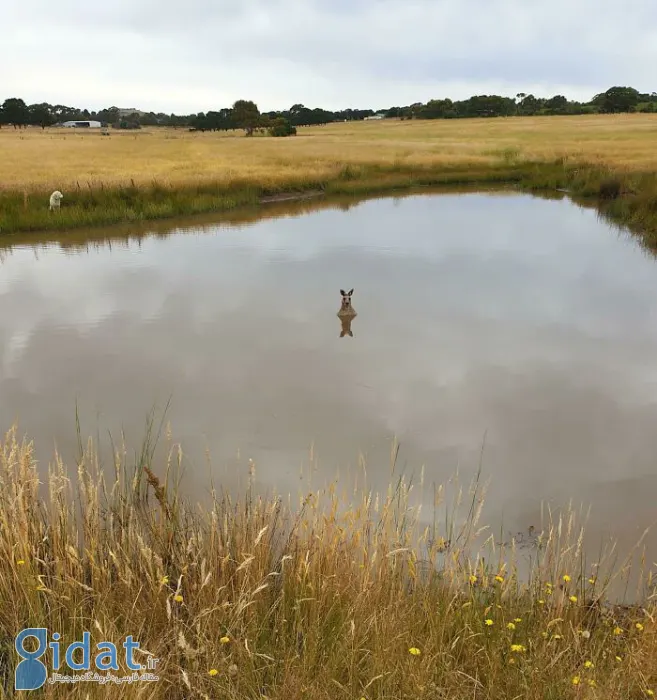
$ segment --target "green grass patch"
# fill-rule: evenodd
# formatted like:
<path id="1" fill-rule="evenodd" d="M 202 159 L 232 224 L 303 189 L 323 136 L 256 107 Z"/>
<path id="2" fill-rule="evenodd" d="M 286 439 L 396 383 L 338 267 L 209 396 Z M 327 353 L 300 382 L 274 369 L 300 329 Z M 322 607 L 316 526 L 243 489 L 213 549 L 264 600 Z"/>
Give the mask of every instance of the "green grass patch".
<path id="1" fill-rule="evenodd" d="M 296 180 L 280 183 L 274 187 L 264 187 L 245 180 L 180 187 L 168 187 L 155 182 L 148 186 L 98 187 L 78 187 L 66 193 L 60 212 L 49 212 L 47 192 L 0 192 L 0 233 L 73 229 L 125 222 L 154 220 L 210 212 L 227 212 L 241 207 L 255 206 L 275 196 L 300 196 L 312 191 L 328 195 L 349 194 L 359 196 L 413 188 L 417 186 L 511 184 L 532 191 L 566 190 L 583 203 L 598 206 L 605 217 L 640 234 L 649 247 L 657 247 L 657 175 L 652 172 L 621 171 L 590 164 L 578 164 L 564 158 L 551 162 L 518 161 L 515 149 L 504 149 L 497 164 L 474 166 L 410 167 L 398 163 L 393 166 L 346 164 L 333 178 L 320 180 Z"/>

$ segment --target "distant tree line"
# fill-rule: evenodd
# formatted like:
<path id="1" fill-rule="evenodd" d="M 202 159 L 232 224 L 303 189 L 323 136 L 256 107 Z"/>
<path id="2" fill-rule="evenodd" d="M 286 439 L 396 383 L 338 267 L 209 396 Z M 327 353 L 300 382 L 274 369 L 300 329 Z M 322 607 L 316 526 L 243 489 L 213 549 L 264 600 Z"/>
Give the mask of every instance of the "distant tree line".
<path id="1" fill-rule="evenodd" d="M 231 107 L 196 114 L 182 115 L 148 112 L 137 112 L 127 115 L 116 107 L 95 111 L 45 103 L 28 105 L 20 98 L 7 98 L 0 107 L 0 127 L 10 125 L 18 129 L 28 126 L 39 126 L 43 128 L 68 121 L 96 120 L 105 126 L 117 128 L 139 128 L 143 126 L 162 126 L 186 128 L 197 131 L 244 130 L 248 137 L 257 130 L 264 131 L 274 136 L 295 135 L 297 126 L 323 125 L 333 122 L 362 120 L 373 117 L 407 119 L 440 119 L 551 115 L 576 115 L 602 113 L 657 112 L 657 93 L 641 93 L 634 88 L 616 86 L 594 96 L 589 102 L 572 101 L 561 95 L 544 98 L 520 92 L 513 98 L 496 95 L 477 95 L 464 100 L 438 99 L 375 111 L 371 109 L 349 109 L 334 111 L 317 108 L 311 109 L 301 104 L 295 104 L 287 110 L 260 112 L 254 101 L 238 100 Z"/>

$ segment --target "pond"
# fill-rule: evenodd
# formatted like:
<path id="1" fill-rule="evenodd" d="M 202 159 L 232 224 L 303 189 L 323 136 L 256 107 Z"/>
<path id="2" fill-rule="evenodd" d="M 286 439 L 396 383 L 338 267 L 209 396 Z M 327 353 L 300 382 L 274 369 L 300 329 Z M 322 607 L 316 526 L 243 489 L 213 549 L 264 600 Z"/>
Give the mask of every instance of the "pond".
<path id="1" fill-rule="evenodd" d="M 171 401 L 166 417 L 187 456 L 183 488 L 195 499 L 206 494 L 210 476 L 229 489 L 245 481 L 251 457 L 261 485 L 285 493 L 320 487 L 338 474 L 348 490 L 365 468 L 370 487 L 383 490 L 391 479 L 391 455 L 397 450 L 395 473 L 424 474 L 425 496 L 456 473 L 465 486 L 481 464 L 483 478 L 489 481 L 485 521 L 512 532 L 539 524 L 541 501 L 592 508 L 588 528 L 596 536 L 612 534 L 629 546 L 653 520 L 657 478 L 657 262 L 633 239 L 567 199 L 546 199 L 510 192 L 463 193 L 368 199 L 355 206 L 324 206 L 297 216 L 270 216 L 241 225 L 188 222 L 165 235 L 119 238 L 76 246 L 18 243 L 0 250 L 0 429 L 14 422 L 35 441 L 38 458 L 46 464 L 56 445 L 68 461 L 76 455 L 75 408 L 77 403 L 83 434 L 118 441 L 123 430 L 130 450 L 138 450 L 148 412 Z M 341 335 L 340 289 L 352 289 L 356 315 L 349 334 Z"/>

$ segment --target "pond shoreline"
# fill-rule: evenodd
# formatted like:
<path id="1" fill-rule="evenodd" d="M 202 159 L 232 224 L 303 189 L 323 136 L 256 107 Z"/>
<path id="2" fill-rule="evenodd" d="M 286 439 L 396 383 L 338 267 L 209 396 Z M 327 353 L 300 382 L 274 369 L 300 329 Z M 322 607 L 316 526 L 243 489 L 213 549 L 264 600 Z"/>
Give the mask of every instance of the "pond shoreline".
<path id="1" fill-rule="evenodd" d="M 131 633 L 160 663 L 155 694 L 283 698 L 305 687 L 308 698 L 332 700 L 339 682 L 346 698 L 525 697 L 529 700 L 647 697 L 657 689 L 653 538 L 636 529 L 652 522 L 650 463 L 657 443 L 650 431 L 657 414 L 648 383 L 657 345 L 650 319 L 657 286 L 653 263 L 626 231 L 619 235 L 596 216 L 594 195 L 577 207 L 575 194 L 513 182 L 400 186 L 367 193 L 361 180 L 342 182 L 343 191 L 260 192 L 258 202 L 220 212 L 141 220 L 111 226 L 0 235 L 3 363 L 1 420 L 11 428 L 0 442 L 0 551 L 0 614 L 9 639 L 26 627 L 57 629 L 65 645 L 81 636 L 80 620 L 90 620 L 91 644 Z M 355 285 L 358 315 L 353 339 L 339 340 L 338 289 Z"/>
<path id="2" fill-rule="evenodd" d="M 563 158 L 553 162 L 506 163 L 476 169 L 450 168 L 412 169 L 345 165 L 335 177 L 321 182 L 289 182 L 270 189 L 256 182 L 237 180 L 226 183 L 203 183 L 181 187 L 167 187 L 154 183 L 148 186 L 101 187 L 81 187 L 66 193 L 59 212 L 53 213 L 48 210 L 46 192 L 0 192 L 0 236 L 15 233 L 55 231 L 65 234 L 75 229 L 107 226 L 123 223 L 161 220 L 204 213 L 221 213 L 245 208 L 258 209 L 272 203 L 323 199 L 336 195 L 351 195 L 355 197 L 406 191 L 418 188 L 445 186 L 512 186 L 521 190 L 569 195 L 580 205 L 597 207 L 606 218 L 640 236 L 650 248 L 657 249 L 657 174 L 650 172 L 614 171 L 600 165 L 574 164 Z"/>
<path id="3" fill-rule="evenodd" d="M 287 201 L 296 201 L 300 200 L 311 199 L 326 194 L 321 190 L 317 190 L 305 193 L 282 193 L 275 195 L 261 197 L 258 203 L 262 205 L 263 204 Z"/>

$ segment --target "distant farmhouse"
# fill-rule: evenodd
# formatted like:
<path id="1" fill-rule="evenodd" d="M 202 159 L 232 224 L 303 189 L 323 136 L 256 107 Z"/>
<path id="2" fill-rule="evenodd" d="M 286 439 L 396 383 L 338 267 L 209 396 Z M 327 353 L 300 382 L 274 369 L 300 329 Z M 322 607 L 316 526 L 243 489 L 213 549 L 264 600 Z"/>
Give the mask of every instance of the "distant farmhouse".
<path id="1" fill-rule="evenodd" d="M 135 108 L 117 108 L 119 117 L 122 118 L 130 116 L 136 114 L 141 117 L 148 113 L 144 112 Z"/>
<path id="2" fill-rule="evenodd" d="M 364 120 L 378 120 L 383 119 L 387 116 L 386 115 L 385 113 L 378 113 L 371 116 L 368 116 L 364 117 Z"/>
<path id="3" fill-rule="evenodd" d="M 55 125 L 67 128 L 101 128 L 103 124 L 99 121 L 93 120 L 81 120 L 77 121 L 68 121 Z"/>

